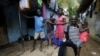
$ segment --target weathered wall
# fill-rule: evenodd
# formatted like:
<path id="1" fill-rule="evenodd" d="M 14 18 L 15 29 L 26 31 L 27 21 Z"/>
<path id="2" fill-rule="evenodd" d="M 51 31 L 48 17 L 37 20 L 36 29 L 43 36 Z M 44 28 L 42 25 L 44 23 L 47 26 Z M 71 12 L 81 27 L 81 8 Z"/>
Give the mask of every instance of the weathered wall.
<path id="1" fill-rule="evenodd" d="M 90 30 L 90 34 L 93 36 L 96 34 L 100 34 L 100 11 L 98 14 L 94 14 L 92 18 L 87 17 L 89 18 L 87 18 L 89 25 Z"/>

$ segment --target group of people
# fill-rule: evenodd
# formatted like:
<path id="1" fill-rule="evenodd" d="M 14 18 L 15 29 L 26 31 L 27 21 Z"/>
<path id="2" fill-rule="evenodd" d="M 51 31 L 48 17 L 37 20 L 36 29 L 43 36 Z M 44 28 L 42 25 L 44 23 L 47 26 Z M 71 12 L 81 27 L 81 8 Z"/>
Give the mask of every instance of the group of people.
<path id="1" fill-rule="evenodd" d="M 75 53 L 75 56 L 79 56 L 80 55 L 80 51 L 82 46 L 82 44 L 87 42 L 87 38 L 89 34 L 89 31 L 87 22 L 81 23 L 78 22 L 78 17 L 75 15 L 71 16 L 71 20 L 68 24 L 66 21 L 66 17 L 63 12 L 63 9 L 61 8 L 59 8 L 57 12 L 58 12 L 58 14 L 57 18 L 53 18 L 54 14 L 52 11 L 50 14 L 50 18 L 48 20 L 44 20 L 42 16 L 41 15 L 41 10 L 39 9 L 37 9 L 37 15 L 33 17 L 27 17 L 30 18 L 34 18 L 35 20 L 35 31 L 34 35 L 33 48 L 31 51 L 34 51 L 35 50 L 36 42 L 39 36 L 41 38 L 40 45 L 40 51 L 42 51 L 42 46 L 43 40 L 45 37 L 46 35 L 48 39 L 48 44 L 52 45 L 50 44 L 52 44 L 52 40 L 55 36 L 56 40 L 56 44 L 55 45 L 56 47 L 54 48 L 57 48 L 59 44 L 58 45 L 59 39 L 62 40 L 62 41 L 59 47 L 58 56 L 64 56 L 64 51 L 66 46 L 68 46 L 72 47 Z M 47 25 L 47 35 L 45 34 L 44 29 L 45 25 Z M 56 26 L 55 32 L 54 30 L 54 26 Z"/>

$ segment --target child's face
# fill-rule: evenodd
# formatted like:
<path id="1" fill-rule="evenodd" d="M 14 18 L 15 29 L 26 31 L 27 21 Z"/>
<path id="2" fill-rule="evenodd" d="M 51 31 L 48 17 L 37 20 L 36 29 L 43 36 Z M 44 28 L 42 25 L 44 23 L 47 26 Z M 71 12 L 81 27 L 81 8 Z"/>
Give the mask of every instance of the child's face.
<path id="1" fill-rule="evenodd" d="M 40 15 L 41 15 L 41 12 L 38 8 L 37 10 L 37 14 Z"/>
<path id="2" fill-rule="evenodd" d="M 58 9 L 58 14 L 61 15 L 62 13 L 62 9 Z"/>
<path id="3" fill-rule="evenodd" d="M 81 26 L 84 28 L 88 27 L 84 24 L 84 25 Z"/>
<path id="4" fill-rule="evenodd" d="M 54 16 L 54 13 L 52 12 L 51 11 L 50 16 Z"/>

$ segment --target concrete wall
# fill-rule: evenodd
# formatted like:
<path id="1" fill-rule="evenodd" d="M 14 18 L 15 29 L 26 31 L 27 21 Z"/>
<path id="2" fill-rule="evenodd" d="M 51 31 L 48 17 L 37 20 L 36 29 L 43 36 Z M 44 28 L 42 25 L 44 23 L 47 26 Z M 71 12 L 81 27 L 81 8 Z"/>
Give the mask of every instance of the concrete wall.
<path id="1" fill-rule="evenodd" d="M 100 34 L 100 13 L 96 14 L 93 14 L 93 17 L 91 18 L 88 17 L 87 19 L 89 24 L 90 32 L 90 33 L 93 37 L 95 34 Z"/>
<path id="2" fill-rule="evenodd" d="M 96 29 L 96 34 L 100 34 L 100 14 L 99 12 L 96 16 L 96 23 L 95 21 Z"/>

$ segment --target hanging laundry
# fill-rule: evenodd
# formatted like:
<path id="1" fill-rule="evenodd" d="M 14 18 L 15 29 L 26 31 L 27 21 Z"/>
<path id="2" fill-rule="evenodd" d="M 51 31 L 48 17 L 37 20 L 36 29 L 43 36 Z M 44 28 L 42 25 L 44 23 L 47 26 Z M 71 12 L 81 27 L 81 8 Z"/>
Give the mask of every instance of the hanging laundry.
<path id="1" fill-rule="evenodd" d="M 19 5 L 21 11 L 23 11 L 30 8 L 29 1 L 30 0 L 20 0 Z"/>
<path id="2" fill-rule="evenodd" d="M 43 3 L 42 9 L 43 13 L 43 18 L 46 19 L 46 5 Z"/>
<path id="3" fill-rule="evenodd" d="M 96 0 L 95 5 L 95 11 L 96 13 L 100 12 L 100 0 Z"/>
<path id="4" fill-rule="evenodd" d="M 54 10 L 55 9 L 56 1 L 57 0 L 50 0 L 49 7 L 50 8 Z"/>
<path id="5" fill-rule="evenodd" d="M 39 7 L 40 6 L 42 6 L 42 0 L 38 0 Z"/>

